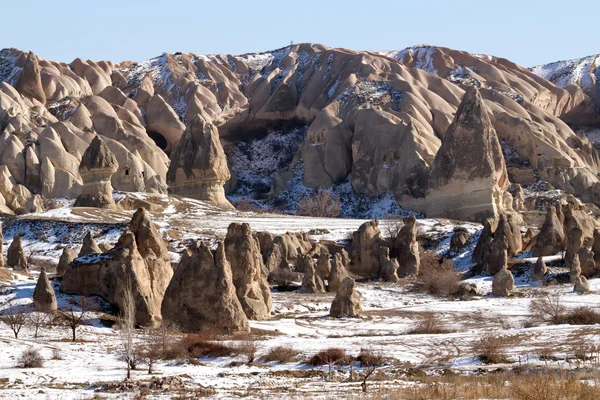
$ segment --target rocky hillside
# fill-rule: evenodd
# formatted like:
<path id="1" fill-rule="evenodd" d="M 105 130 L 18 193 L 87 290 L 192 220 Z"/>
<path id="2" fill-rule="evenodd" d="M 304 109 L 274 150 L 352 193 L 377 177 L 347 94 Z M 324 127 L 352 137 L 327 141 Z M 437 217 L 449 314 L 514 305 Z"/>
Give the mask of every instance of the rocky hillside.
<path id="1" fill-rule="evenodd" d="M 600 203 L 600 160 L 594 147 L 584 135 L 573 131 L 572 126 L 600 127 L 594 93 L 585 85 L 564 85 L 552 76 L 539 76 L 541 69 L 528 70 L 504 59 L 425 45 L 399 51 L 378 53 L 331 48 L 315 44 L 299 44 L 260 54 L 203 56 L 186 53 L 165 54 L 143 62 L 96 62 L 77 59 L 69 64 L 54 62 L 11 48 L 0 52 L 0 211 L 9 213 L 39 210 L 43 199 L 77 196 L 98 186 L 124 191 L 183 194 L 229 207 L 224 191 L 235 201 L 246 199 L 263 207 L 294 211 L 299 197 L 319 188 L 331 188 L 354 204 L 347 216 L 394 198 L 398 205 L 430 214 L 450 213 L 430 204 L 430 172 L 468 86 L 477 88 L 491 123 L 490 140 L 501 144 L 509 183 L 503 180 L 489 208 L 493 213 L 512 204 L 509 184 L 521 184 L 526 190 L 553 187 L 576 195 L 585 202 Z M 99 170 L 89 174 L 82 163 L 83 154 L 98 134 L 119 163 L 114 171 Z M 469 191 L 457 190 L 457 202 L 472 202 Z M 457 164 L 466 154 L 445 154 L 448 163 Z M 486 146 L 474 150 L 485 155 Z"/>

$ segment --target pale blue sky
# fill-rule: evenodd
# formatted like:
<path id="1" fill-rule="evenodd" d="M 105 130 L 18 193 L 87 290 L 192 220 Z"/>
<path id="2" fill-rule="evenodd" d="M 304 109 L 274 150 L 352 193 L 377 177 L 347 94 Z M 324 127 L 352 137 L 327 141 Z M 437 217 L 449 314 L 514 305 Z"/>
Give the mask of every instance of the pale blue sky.
<path id="1" fill-rule="evenodd" d="M 504 57 L 526 66 L 600 53 L 600 30 L 597 23 L 600 7 L 599 0 L 539 1 L 535 0 L 459 1 L 424 0 L 404 1 L 340 1 L 336 0 L 256 1 L 223 0 L 210 2 L 187 0 L 155 1 L 27 0 L 13 1 L 2 3 L 0 47 L 14 47 L 32 51 L 47 59 L 69 62 L 76 58 L 119 61 L 126 60 L 140 61 L 166 52 L 184 51 L 201 54 L 216 53 L 237 54 L 275 49 L 291 43 L 311 42 L 360 50 L 394 50 L 417 44 L 429 44 Z"/>

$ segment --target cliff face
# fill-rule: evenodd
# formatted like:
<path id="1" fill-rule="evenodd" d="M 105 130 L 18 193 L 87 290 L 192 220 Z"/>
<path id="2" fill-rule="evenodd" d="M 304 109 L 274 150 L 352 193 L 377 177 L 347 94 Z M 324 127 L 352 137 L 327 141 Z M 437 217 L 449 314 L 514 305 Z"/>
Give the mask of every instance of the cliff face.
<path id="1" fill-rule="evenodd" d="M 575 133 L 567 124 L 600 126 L 600 115 L 596 111 L 597 67 L 593 59 L 580 78 L 560 79 L 562 68 L 538 67 L 529 70 L 504 59 L 429 46 L 382 53 L 337 49 L 315 44 L 300 44 L 261 54 L 201 56 L 187 53 L 165 54 L 143 62 L 93 62 L 78 59 L 69 64 L 48 61 L 15 49 L 0 50 L 0 163 L 7 185 L 0 187 L 0 208 L 14 211 L 27 205 L 35 192 L 45 197 L 78 196 L 84 183 L 79 168 L 83 155 L 94 137 L 100 134 L 119 164 L 110 181 L 115 190 L 167 193 L 202 188 L 206 198 L 225 205 L 224 187 L 229 175 L 222 156 L 216 141 L 206 151 L 179 145 L 196 118 L 217 129 L 230 167 L 235 168 L 234 151 L 241 144 L 265 137 L 274 128 L 290 125 L 306 127 L 306 133 L 299 147 L 266 149 L 261 156 L 267 158 L 285 151 L 295 155 L 261 179 L 261 185 L 271 186 L 270 200 L 277 197 L 295 179 L 311 190 L 349 182 L 355 194 L 370 196 L 391 194 L 406 208 L 425 195 L 429 172 L 468 87 L 478 87 L 488 120 L 504 150 L 505 145 L 527 163 L 507 166 L 508 181 L 526 185 L 542 180 L 583 199 L 600 204 L 600 157 L 585 136 Z M 192 160 L 181 160 L 181 154 L 195 154 L 193 171 L 219 170 L 218 177 L 209 181 L 184 169 Z M 292 165 L 301 165 L 303 174 L 297 175 Z M 235 178 L 227 184 L 227 190 L 235 190 Z M 194 167 L 207 164 L 209 169 Z"/>

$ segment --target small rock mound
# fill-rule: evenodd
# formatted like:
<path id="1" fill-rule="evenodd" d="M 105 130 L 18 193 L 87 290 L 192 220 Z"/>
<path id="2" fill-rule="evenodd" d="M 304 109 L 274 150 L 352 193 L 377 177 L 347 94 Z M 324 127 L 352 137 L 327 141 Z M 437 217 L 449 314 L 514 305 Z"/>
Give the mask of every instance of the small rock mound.
<path id="1" fill-rule="evenodd" d="M 492 295 L 497 296 L 505 297 L 509 297 L 514 287 L 514 278 L 511 272 L 507 269 L 503 269 L 496 274 L 495 274 L 493 279 L 492 286 Z"/>
<path id="2" fill-rule="evenodd" d="M 531 280 L 534 281 L 539 281 L 543 279 L 547 272 L 547 267 L 542 257 L 538 257 L 538 258 L 532 269 L 531 276 Z"/>
<path id="3" fill-rule="evenodd" d="M 176 323 L 187 331 L 199 331 L 205 328 L 215 328 L 227 332 L 251 331 L 248 320 L 238 299 L 232 276 L 231 267 L 226 258 L 223 243 L 219 243 L 214 253 L 203 243 L 197 243 L 185 252 L 173 277 L 165 293 L 161 308 L 164 319 Z"/>
<path id="4" fill-rule="evenodd" d="M 403 219 L 404 225 L 399 232 L 394 243 L 394 250 L 391 256 L 397 258 L 399 265 L 398 276 L 404 276 L 409 275 L 414 276 L 418 275 L 420 263 L 418 245 L 416 238 L 416 218 L 413 216 Z"/>
<path id="5" fill-rule="evenodd" d="M 399 280 L 397 273 L 399 266 L 397 259 L 390 259 L 389 252 L 389 248 L 385 247 L 382 249 L 382 253 L 380 257 L 380 264 L 381 266 L 379 274 L 379 280 L 385 282 L 397 283 Z"/>
<path id="6" fill-rule="evenodd" d="M 328 292 L 337 292 L 342 283 L 349 275 L 346 269 L 343 264 L 342 255 L 338 253 L 339 254 L 335 254 L 333 262 L 331 265 L 331 271 L 328 280 Z"/>
<path id="7" fill-rule="evenodd" d="M 557 214 L 557 209 L 553 206 L 549 206 L 547 212 L 546 217 L 538 235 L 532 253 L 534 257 L 554 255 L 565 248 L 565 235 L 563 225 Z"/>
<path id="8" fill-rule="evenodd" d="M 590 285 L 587 279 L 584 276 L 580 276 L 576 278 L 574 288 L 574 292 L 581 294 L 586 294 L 590 292 Z"/>
<path id="9" fill-rule="evenodd" d="M 33 302 L 35 310 L 39 312 L 51 313 L 57 310 L 57 303 L 54 290 L 48 278 L 46 273 L 45 268 L 42 268 L 33 295 Z"/>
<path id="10" fill-rule="evenodd" d="M 28 271 L 28 261 L 23 248 L 22 243 L 22 238 L 19 236 L 15 236 L 12 242 L 7 251 L 7 266 L 11 267 L 15 270 Z"/>
<path id="11" fill-rule="evenodd" d="M 449 250 L 453 253 L 457 253 L 465 246 L 467 242 L 470 237 L 469 233 L 466 228 L 460 227 L 454 228 L 454 230 L 450 240 L 450 246 Z"/>
<path id="12" fill-rule="evenodd" d="M 343 281 L 338 290 L 331 306 L 330 313 L 330 317 L 339 318 L 347 317 L 356 318 L 360 316 L 361 312 L 360 294 L 356 288 L 354 279 L 348 277 Z"/>
<path id="13" fill-rule="evenodd" d="M 78 255 L 80 257 L 86 256 L 92 254 L 98 254 L 103 252 L 98 245 L 93 237 L 91 232 L 89 230 L 83 240 L 82 246 Z"/>
<path id="14" fill-rule="evenodd" d="M 311 257 L 307 255 L 303 255 L 301 259 L 301 263 L 300 268 L 304 270 L 304 276 L 302 281 L 301 290 L 305 293 L 325 293 L 325 286 L 323 281 L 316 271 L 314 263 Z"/>
<path id="15" fill-rule="evenodd" d="M 377 277 L 379 272 L 379 255 L 382 247 L 385 243 L 380 231 L 378 221 L 375 220 L 366 222 L 360 226 L 358 230 L 353 233 L 352 248 L 352 256 L 353 272 L 359 275 L 366 276 Z"/>

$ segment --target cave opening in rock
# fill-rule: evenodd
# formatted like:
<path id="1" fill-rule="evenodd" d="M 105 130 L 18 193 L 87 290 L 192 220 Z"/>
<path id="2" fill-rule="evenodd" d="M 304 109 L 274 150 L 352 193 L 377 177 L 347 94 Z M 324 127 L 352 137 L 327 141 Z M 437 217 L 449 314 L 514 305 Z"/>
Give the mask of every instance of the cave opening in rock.
<path id="1" fill-rule="evenodd" d="M 148 136 L 153 140 L 158 147 L 164 151 L 165 151 L 168 145 L 168 143 L 165 137 L 161 134 L 157 132 L 149 131 L 147 131 Z"/>

